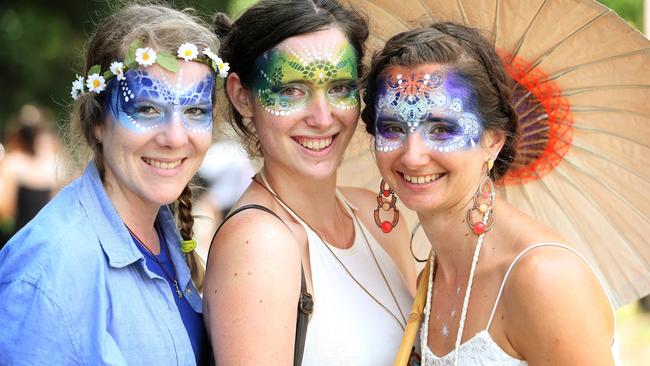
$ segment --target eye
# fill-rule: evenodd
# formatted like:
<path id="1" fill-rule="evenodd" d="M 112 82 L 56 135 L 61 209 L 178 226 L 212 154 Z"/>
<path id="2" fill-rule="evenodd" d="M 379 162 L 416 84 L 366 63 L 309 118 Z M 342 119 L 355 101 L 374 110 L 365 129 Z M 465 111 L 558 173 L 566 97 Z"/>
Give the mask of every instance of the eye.
<path id="1" fill-rule="evenodd" d="M 307 94 L 305 91 L 298 87 L 294 86 L 288 86 L 281 89 L 280 89 L 279 93 L 280 95 L 285 97 L 294 98 L 301 97 Z"/>
<path id="2" fill-rule="evenodd" d="M 329 89 L 328 92 L 329 95 L 338 96 L 347 96 L 351 94 L 356 88 L 356 86 L 347 84 L 339 84 L 341 85 L 336 85 Z"/>
<path id="3" fill-rule="evenodd" d="M 450 132 L 451 132 L 449 128 L 445 126 L 435 126 L 430 129 L 430 133 L 433 134 L 444 134 Z"/>
<path id="4" fill-rule="evenodd" d="M 155 107 L 148 105 L 144 105 L 136 108 L 136 113 L 141 116 L 148 117 L 154 117 L 159 115 L 160 113 Z"/>
<path id="5" fill-rule="evenodd" d="M 196 107 L 193 107 L 186 109 L 184 113 L 192 117 L 201 117 L 207 114 L 208 113 L 207 109 L 203 108 Z"/>
<path id="6" fill-rule="evenodd" d="M 379 132 L 383 137 L 388 138 L 397 138 L 406 134 L 406 129 L 402 126 L 398 124 L 386 124 L 382 125 L 379 125 Z"/>

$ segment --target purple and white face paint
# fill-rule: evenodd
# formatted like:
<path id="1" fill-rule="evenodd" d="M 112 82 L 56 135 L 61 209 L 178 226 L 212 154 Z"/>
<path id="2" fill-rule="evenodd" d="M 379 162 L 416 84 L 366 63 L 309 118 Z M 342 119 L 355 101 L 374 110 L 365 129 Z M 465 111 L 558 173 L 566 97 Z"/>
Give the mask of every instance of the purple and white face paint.
<path id="1" fill-rule="evenodd" d="M 483 122 L 477 107 L 476 98 L 470 84 L 456 73 L 437 70 L 421 72 L 405 67 L 393 67 L 378 80 L 378 90 L 375 105 L 376 110 L 375 123 L 375 150 L 381 152 L 393 151 L 402 147 L 410 134 L 419 134 L 430 149 L 440 152 L 448 152 L 471 148 L 479 142 L 483 129 Z"/>
<path id="2" fill-rule="evenodd" d="M 212 111 L 213 105 L 212 96 L 215 83 L 214 74 L 206 69 L 205 74 L 200 77 L 184 78 L 183 69 L 174 75 L 177 80 L 171 81 L 166 78 L 164 72 L 150 73 L 140 68 L 127 70 L 124 80 L 113 79 L 104 99 L 105 110 L 110 111 L 114 120 L 127 129 L 136 133 L 141 133 L 164 128 L 178 119 L 188 132 L 201 133 L 212 133 Z"/>

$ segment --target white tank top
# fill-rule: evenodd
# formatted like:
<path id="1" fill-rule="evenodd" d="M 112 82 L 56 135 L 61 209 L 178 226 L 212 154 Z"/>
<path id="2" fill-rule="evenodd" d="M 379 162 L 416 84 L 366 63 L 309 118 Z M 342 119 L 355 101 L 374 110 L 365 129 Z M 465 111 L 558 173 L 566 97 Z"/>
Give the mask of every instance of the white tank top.
<path id="1" fill-rule="evenodd" d="M 393 364 L 403 333 L 404 320 L 410 311 L 412 297 L 404 284 L 397 265 L 359 220 L 354 217 L 351 209 L 356 210 L 337 190 L 337 197 L 341 200 L 349 215 L 353 217 L 355 236 L 352 246 L 348 249 L 340 249 L 326 243 L 297 216 L 290 209 L 286 209 L 303 227 L 307 233 L 311 269 L 312 293 L 314 300 L 314 309 L 308 325 L 302 365 L 337 366 L 372 366 Z M 384 305 L 398 320 L 400 324 L 383 308 L 376 303 L 351 277 L 335 257 L 332 252 L 365 289 Z M 385 276 L 385 281 L 373 257 L 373 253 Z M 395 302 L 386 283 L 390 286 L 399 306 Z"/>
<path id="2" fill-rule="evenodd" d="M 612 311 L 613 316 L 614 310 L 609 293 L 595 270 L 587 260 L 578 252 L 574 249 L 564 245 L 552 243 L 541 243 L 530 246 L 517 255 L 509 267 L 504 277 L 486 327 L 476 335 L 460 345 L 459 359 L 458 365 L 463 366 L 493 365 L 510 366 L 524 366 L 529 364 L 526 361 L 515 358 L 506 353 L 492 338 L 489 331 L 494 315 L 507 280 L 510 273 L 521 257 L 530 251 L 536 248 L 546 246 L 552 246 L 564 248 L 572 252 L 581 258 L 592 270 L 600 282 L 608 297 Z M 423 353 L 426 353 L 425 366 L 437 366 L 454 365 L 455 349 L 447 354 L 442 356 L 436 356 L 427 345 L 428 335 L 425 331 L 425 327 L 421 327 L 421 336 Z M 619 354 L 619 345 L 615 336 L 612 345 L 612 354 L 616 365 L 620 365 Z M 424 320 L 428 322 L 430 314 L 426 314 Z"/>

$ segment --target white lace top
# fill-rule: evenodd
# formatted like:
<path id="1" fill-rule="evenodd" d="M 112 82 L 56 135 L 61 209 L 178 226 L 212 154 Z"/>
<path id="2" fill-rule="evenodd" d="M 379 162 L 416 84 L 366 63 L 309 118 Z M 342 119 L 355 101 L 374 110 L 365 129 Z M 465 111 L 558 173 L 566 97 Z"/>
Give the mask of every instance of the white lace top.
<path id="1" fill-rule="evenodd" d="M 544 246 L 552 246 L 561 247 L 571 251 L 577 255 L 588 264 L 591 269 L 597 274 L 593 268 L 583 256 L 573 249 L 564 245 L 551 243 L 542 243 L 528 247 L 515 258 L 509 267 L 505 275 L 490 316 L 486 328 L 462 344 L 459 349 L 459 359 L 458 365 L 463 366 L 493 365 L 508 366 L 518 366 L 529 365 L 526 361 L 515 358 L 505 352 L 492 338 L 488 332 L 507 279 L 511 271 L 522 256 L 532 249 Z M 422 327 L 420 336 L 422 341 L 423 355 L 425 359 L 425 366 L 442 366 L 455 364 L 455 349 L 441 357 L 434 354 L 427 344 L 428 336 L 428 327 Z M 619 364 L 618 360 L 619 356 L 618 344 L 615 337 L 612 347 L 612 353 L 614 357 L 615 364 Z M 428 312 L 424 317 L 424 321 L 428 322 L 429 318 Z M 430 308 L 430 295 L 428 299 L 427 307 Z M 612 305 L 612 312 L 615 310 Z M 602 284 L 600 278 L 596 276 Z"/>

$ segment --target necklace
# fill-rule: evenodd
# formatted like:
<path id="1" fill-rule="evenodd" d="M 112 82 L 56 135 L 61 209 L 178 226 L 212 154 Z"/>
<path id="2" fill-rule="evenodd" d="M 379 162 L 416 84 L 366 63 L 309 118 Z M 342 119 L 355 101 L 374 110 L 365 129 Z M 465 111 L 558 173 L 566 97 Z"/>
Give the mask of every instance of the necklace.
<path id="1" fill-rule="evenodd" d="M 454 365 L 457 366 L 459 361 L 460 347 L 463 332 L 466 318 L 469 301 L 471 294 L 472 284 L 482 245 L 485 233 L 484 232 L 479 235 L 475 248 L 470 269 L 470 272 L 463 302 L 455 344 L 453 352 L 455 353 L 454 361 Z M 421 343 L 422 355 L 421 365 L 425 365 L 426 353 L 424 350 L 427 345 L 428 339 L 428 330 L 431 307 L 431 302 L 433 278 L 433 261 L 432 261 L 429 275 L 427 296 L 424 314 L 424 321 L 422 327 Z M 489 207 L 487 210 L 482 222 L 486 224 L 493 208 Z"/>
<path id="2" fill-rule="evenodd" d="M 362 234 L 364 241 L 372 256 L 375 264 L 379 271 L 383 280 L 387 287 L 391 296 L 397 307 L 402 320 L 401 322 L 395 314 L 391 311 L 368 290 L 360 282 L 350 271 L 331 248 L 325 242 L 322 238 L 322 235 L 313 227 L 303 220 L 304 223 L 316 234 L 323 246 L 327 249 L 353 281 L 396 322 L 401 329 L 404 330 L 406 322 L 403 312 L 389 283 L 380 265 L 379 264 L 375 254 L 370 245 L 365 233 L 361 228 L 360 224 L 356 215 L 350 207 L 352 213 L 352 217 L 356 226 Z M 286 204 L 271 188 L 263 172 L 262 171 L 261 176 L 263 183 L 259 182 L 256 178 L 252 180 L 265 189 L 289 211 L 297 217 L 301 217 L 297 213 Z"/>
<path id="3" fill-rule="evenodd" d="M 176 279 L 176 270 L 175 265 L 169 254 L 169 250 L 167 248 L 166 242 L 160 234 L 161 242 L 165 245 L 161 245 L 161 251 L 166 250 L 174 272 L 174 276 L 173 277 L 169 274 L 165 268 L 148 246 L 125 224 L 125 226 L 131 235 L 141 247 L 142 247 L 147 251 L 162 270 L 169 281 L 173 283 L 175 291 L 179 299 L 183 299 L 183 294 Z"/>

